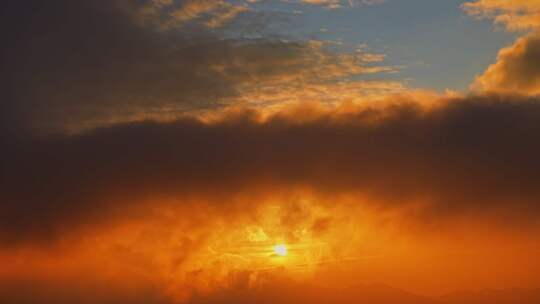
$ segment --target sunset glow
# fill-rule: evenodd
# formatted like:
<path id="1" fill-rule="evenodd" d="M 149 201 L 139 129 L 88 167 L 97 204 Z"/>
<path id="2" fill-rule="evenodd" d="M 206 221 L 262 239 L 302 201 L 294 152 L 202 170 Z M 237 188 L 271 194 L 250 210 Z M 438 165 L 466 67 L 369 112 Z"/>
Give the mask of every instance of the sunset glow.
<path id="1" fill-rule="evenodd" d="M 1 53 L 0 131 L 0 304 L 540 304 L 540 0 L 5 0 L 0 11 L 0 32 L 5 46 Z"/>

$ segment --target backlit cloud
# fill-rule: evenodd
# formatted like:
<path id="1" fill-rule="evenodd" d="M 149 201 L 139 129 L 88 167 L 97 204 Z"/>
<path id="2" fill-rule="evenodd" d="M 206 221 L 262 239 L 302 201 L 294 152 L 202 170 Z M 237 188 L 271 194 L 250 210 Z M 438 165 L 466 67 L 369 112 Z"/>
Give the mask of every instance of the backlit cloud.
<path id="1" fill-rule="evenodd" d="M 273 189 L 303 187 L 316 189 L 321 193 L 357 193 L 376 203 L 388 206 L 417 202 L 425 204 L 427 213 L 446 215 L 474 212 L 496 215 L 500 210 L 522 218 L 538 219 L 535 202 L 538 197 L 536 182 L 538 144 L 534 136 L 538 126 L 538 104 L 535 99 L 494 97 L 449 100 L 444 106 L 427 107 L 414 100 L 389 99 L 391 105 L 381 109 L 364 106 L 345 105 L 325 110 L 325 106 L 310 105 L 285 108 L 267 116 L 249 111 L 232 112 L 200 121 L 191 117 L 170 123 L 146 123 L 122 125 L 75 136 L 8 144 L 3 180 L 1 233 L 6 240 L 30 237 L 34 235 L 55 233 L 68 222 L 72 225 L 85 222 L 84 218 L 102 217 L 117 209 L 130 208 L 152 196 L 185 200 L 193 196 L 214 200 L 213 196 L 225 203 L 227 196 Z"/>
<path id="2" fill-rule="evenodd" d="M 477 91 L 500 92 L 510 94 L 514 93 L 529 94 L 535 95 L 540 93 L 540 70 L 539 65 L 540 61 L 540 39 L 537 33 L 525 37 L 519 38 L 515 44 L 500 51 L 496 63 L 490 66 L 482 75 L 477 78 L 471 88 Z"/>
<path id="3" fill-rule="evenodd" d="M 528 94 L 534 95 L 540 92 L 538 61 L 539 55 L 539 39 L 538 31 L 540 24 L 540 2 L 532 0 L 522 1 L 504 1 L 482 0 L 463 4 L 464 10 L 471 15 L 483 18 L 493 19 L 495 23 L 504 25 L 506 29 L 511 31 L 522 30 L 527 30 L 531 32 L 520 38 L 511 46 L 503 49 L 499 52 L 496 62 L 492 65 L 481 75 L 477 77 L 471 88 L 478 92 L 492 92 Z"/>
<path id="4" fill-rule="evenodd" d="M 534 98 L 494 96 L 433 101 L 429 102 L 396 96 L 387 100 L 387 106 L 347 106 L 301 105 L 288 107 L 269 115 L 257 110 L 232 110 L 216 116 L 180 119 L 169 123 L 136 123 L 114 126 L 81 134 L 30 140 L 5 140 L 1 180 L 0 234 L 6 266 L 0 272 L 0 277 L 12 283 L 18 275 L 24 282 L 35 281 L 36 294 L 52 291 L 45 282 L 63 282 L 73 292 L 56 291 L 48 297 L 73 299 L 87 294 L 88 286 L 100 286 L 105 278 L 112 280 L 110 297 L 128 299 L 147 287 L 149 298 L 164 297 L 182 302 L 197 294 L 204 298 L 233 288 L 236 276 L 244 275 L 253 289 L 237 296 L 248 298 L 266 283 L 264 273 L 274 273 L 283 267 L 283 277 L 308 278 L 327 265 L 380 261 L 395 271 L 423 257 L 436 264 L 438 254 L 459 249 L 429 242 L 430 229 L 435 229 L 438 241 L 448 233 L 474 252 L 482 252 L 480 264 L 475 258 L 457 266 L 445 259 L 438 267 L 447 272 L 465 265 L 476 272 L 478 282 L 489 282 L 490 278 L 479 265 L 506 265 L 498 260 L 537 253 L 532 249 L 498 253 L 496 248 L 517 240 L 515 236 L 502 237 L 516 229 L 526 231 L 520 238 L 536 233 L 540 216 L 538 182 L 540 147 L 536 138 L 540 125 L 540 103 Z M 465 232 L 454 226 L 456 222 L 468 223 L 464 227 L 497 225 L 497 238 L 489 228 L 490 241 L 478 230 Z M 288 243 L 286 263 L 273 254 L 273 245 Z M 426 277 L 416 277 L 414 288 L 433 282 L 432 272 Z M 513 267 L 506 275 L 518 279 L 525 270 Z M 414 238 L 400 245 L 400 236 L 414 232 Z M 463 286 L 457 281 L 442 277 L 447 286 Z M 396 278 L 390 282 L 402 285 L 407 282 Z M 389 274 L 381 269 L 369 274 Z M 493 258 L 485 259 L 486 249 Z"/>

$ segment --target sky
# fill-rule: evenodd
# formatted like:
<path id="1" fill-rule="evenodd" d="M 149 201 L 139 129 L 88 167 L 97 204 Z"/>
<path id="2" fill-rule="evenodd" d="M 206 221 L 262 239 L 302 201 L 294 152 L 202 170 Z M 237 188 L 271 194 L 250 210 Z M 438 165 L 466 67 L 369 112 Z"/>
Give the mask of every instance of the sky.
<path id="1" fill-rule="evenodd" d="M 452 1 L 408 0 L 410 1 L 388 1 L 374 5 L 362 5 L 361 1 L 342 2 L 342 8 L 322 9 L 318 6 L 297 3 L 293 5 L 276 1 L 262 1 L 254 8 L 266 11 L 295 12 L 299 14 L 279 27 L 278 35 L 292 36 L 298 39 L 310 39 L 340 41 L 344 44 L 342 49 L 352 49 L 364 44 L 368 46 L 370 51 L 386 55 L 386 63 L 402 67 L 398 75 L 380 75 L 385 79 L 399 79 L 408 83 L 411 87 L 428 88 L 439 91 L 452 90 L 465 91 L 476 75 L 481 73 L 485 67 L 494 61 L 499 49 L 512 43 L 516 35 L 503 31 L 494 30 L 492 23 L 487 20 L 478 20 L 467 16 L 460 6 L 464 1 Z"/>
<path id="2" fill-rule="evenodd" d="M 229 303 L 518 304 L 540 303 L 540 68 L 540 0 L 147 0 L 7 0 L 0 11 L 0 35 L 6 42 L 0 52 L 0 275 L 0 303 L 115 303 L 176 304 Z"/>

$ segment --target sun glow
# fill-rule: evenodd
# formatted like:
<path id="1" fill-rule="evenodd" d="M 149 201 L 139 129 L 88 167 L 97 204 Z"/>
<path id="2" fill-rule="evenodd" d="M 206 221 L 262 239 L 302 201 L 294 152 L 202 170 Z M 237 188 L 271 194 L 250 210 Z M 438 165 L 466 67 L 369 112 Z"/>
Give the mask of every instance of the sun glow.
<path id="1" fill-rule="evenodd" d="M 287 256 L 287 247 L 283 244 L 278 244 L 273 247 L 274 253 L 279 256 L 283 256 L 281 257 Z"/>

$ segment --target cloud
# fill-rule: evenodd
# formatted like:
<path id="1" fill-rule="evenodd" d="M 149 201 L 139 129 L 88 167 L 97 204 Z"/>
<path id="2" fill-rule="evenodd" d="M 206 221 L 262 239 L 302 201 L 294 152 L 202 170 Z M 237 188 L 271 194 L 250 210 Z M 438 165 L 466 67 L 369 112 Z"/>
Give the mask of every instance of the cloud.
<path id="1" fill-rule="evenodd" d="M 236 18 L 240 14 L 250 10 L 246 5 L 235 5 L 223 0 L 185 0 L 181 1 L 169 0 L 163 1 L 151 1 L 140 9 L 144 21 L 164 31 L 183 26 L 189 23 L 195 22 L 200 23 L 211 28 L 219 28 Z"/>
<path id="2" fill-rule="evenodd" d="M 352 7 L 356 5 L 371 5 L 383 3 L 386 0 L 300 0 L 300 2 L 307 4 L 313 5 L 317 5 L 325 7 L 330 9 L 334 9 L 341 8 L 345 6 L 349 6 Z"/>
<path id="3" fill-rule="evenodd" d="M 13 1 L 7 4 L 2 33 L 7 37 L 12 37 L 13 44 L 6 51 L 3 62 L 7 70 L 2 79 L 8 89 L 3 92 L 3 121 L 11 128 L 18 124 L 19 133 L 26 129 L 43 133 L 66 130 L 77 131 L 120 122 L 154 119 L 170 120 L 187 112 L 207 110 L 241 102 L 249 95 L 263 96 L 259 93 L 266 90 L 296 91 L 303 85 L 325 89 L 343 81 L 354 82 L 357 87 L 374 87 L 371 83 L 350 78 L 364 74 L 396 72 L 397 68 L 362 61 L 361 55 L 332 50 L 327 42 L 315 41 L 290 41 L 274 38 L 249 39 L 240 37 L 224 38 L 223 33 L 208 30 L 207 25 L 194 22 L 165 31 L 157 30 L 148 19 L 148 5 L 170 13 L 183 20 L 202 19 L 202 23 L 220 23 L 223 17 L 202 18 L 211 11 L 225 7 L 229 10 L 231 5 L 218 1 L 152 1 L 140 6 L 125 0 L 85 2 L 77 5 L 65 0 L 55 0 L 46 5 L 34 0 L 23 4 Z M 324 95 L 311 90 L 311 97 L 321 99 Z"/>
<path id="4" fill-rule="evenodd" d="M 538 220 L 537 202 L 538 145 L 534 135 L 538 130 L 540 110 L 537 99 L 493 96 L 452 100 L 427 112 L 417 102 L 395 101 L 395 105 L 383 109 L 343 106 L 333 110 L 316 107 L 285 108 L 259 121 L 257 112 L 242 111 L 204 122 L 189 117 L 169 123 L 136 123 L 116 126 L 78 135 L 28 141 L 8 142 L 5 149 L 2 178 L 0 236 L 7 241 L 61 234 L 65 226 L 74 226 L 135 208 L 145 201 L 174 199 L 179 202 L 195 197 L 211 202 L 216 200 L 224 203 L 240 193 L 253 194 L 306 187 L 322 194 L 349 193 L 367 197 L 369 202 L 389 207 L 420 201 L 426 205 L 424 212 L 442 217 L 473 213 L 495 215 L 502 212 L 521 219 Z"/>
<path id="5" fill-rule="evenodd" d="M 536 0 L 476 0 L 478 1 L 465 2 L 462 6 L 467 13 L 475 17 L 493 19 L 495 23 L 504 25 L 509 30 L 515 31 L 518 30 L 523 30 L 538 29 L 540 25 L 540 1 Z"/>
<path id="6" fill-rule="evenodd" d="M 510 31 L 529 31 L 526 35 L 522 36 L 512 45 L 501 50 L 498 55 L 496 62 L 490 66 L 483 74 L 477 77 L 471 87 L 474 92 L 496 92 L 506 94 L 524 94 L 535 95 L 539 93 L 538 70 L 538 54 L 539 36 L 538 31 L 540 24 L 540 1 L 504 1 L 482 0 L 473 2 L 464 3 L 462 7 L 469 14 L 481 18 L 493 19 L 496 24 L 502 24 Z"/>
<path id="7" fill-rule="evenodd" d="M 482 92 L 497 92 L 509 94 L 515 93 L 535 95 L 540 94 L 540 71 L 539 67 L 540 59 L 540 36 L 537 34 L 533 34 L 519 38 L 513 45 L 500 51 L 496 63 L 490 66 L 483 74 L 476 78 L 471 89 Z"/>

